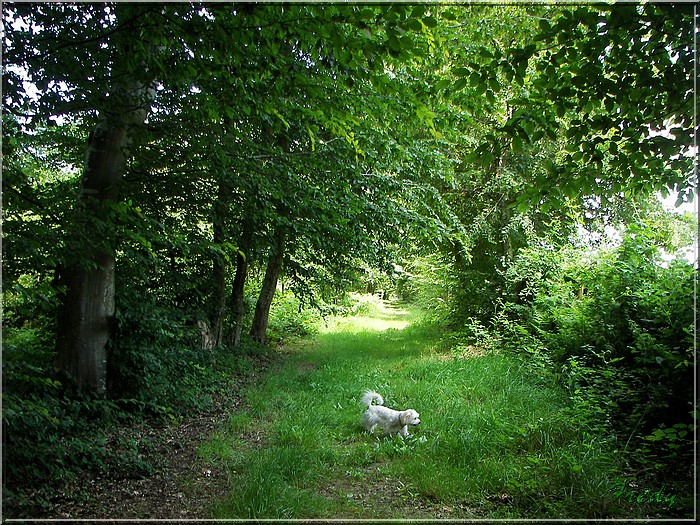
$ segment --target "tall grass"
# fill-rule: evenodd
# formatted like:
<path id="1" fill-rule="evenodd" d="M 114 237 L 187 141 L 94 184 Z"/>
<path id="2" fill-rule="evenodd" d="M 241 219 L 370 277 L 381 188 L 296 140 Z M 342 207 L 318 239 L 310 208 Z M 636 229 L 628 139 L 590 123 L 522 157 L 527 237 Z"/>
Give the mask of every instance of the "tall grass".
<path id="1" fill-rule="evenodd" d="M 537 376 L 514 357 L 476 351 L 461 357 L 436 343 L 436 328 L 421 323 L 416 312 L 377 306 L 371 312 L 354 317 L 334 320 L 311 341 L 302 342 L 279 369 L 248 390 L 243 412 L 232 417 L 230 425 L 201 449 L 207 459 L 226 463 L 231 480 L 231 496 L 213 510 L 217 518 L 437 517 L 441 511 L 451 517 L 598 518 L 630 515 L 611 489 L 617 474 L 614 458 L 605 454 L 606 444 L 589 435 L 569 415 L 564 394 L 554 383 Z M 367 434 L 360 426 L 359 396 L 369 387 L 383 394 L 387 407 L 414 408 L 421 413 L 422 424 L 407 439 L 381 438 Z"/>

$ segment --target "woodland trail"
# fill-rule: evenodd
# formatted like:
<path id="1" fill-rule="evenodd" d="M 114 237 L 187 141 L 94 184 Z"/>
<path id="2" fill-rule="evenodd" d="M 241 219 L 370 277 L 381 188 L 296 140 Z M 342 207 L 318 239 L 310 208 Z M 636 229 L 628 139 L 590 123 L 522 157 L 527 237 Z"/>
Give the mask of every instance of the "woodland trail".
<path id="1" fill-rule="evenodd" d="M 576 423 L 564 417 L 566 400 L 561 389 L 528 370 L 517 358 L 459 344 L 413 309 L 375 301 L 355 316 L 332 318 L 316 337 L 291 340 L 274 351 L 272 361 L 260 364 L 254 377 L 245 377 L 230 398 L 219 403 L 217 412 L 183 422 L 179 427 L 145 428 L 141 431 L 155 442 L 154 452 L 162 463 L 155 474 L 144 480 L 82 480 L 75 493 L 87 495 L 54 502 L 50 518 L 246 519 L 487 519 L 625 517 L 609 485 L 610 459 L 582 435 Z M 387 406 L 397 409 L 414 408 L 420 412 L 422 423 L 405 439 L 373 436 L 361 429 L 359 399 L 365 389 L 375 389 L 383 395 Z"/>
<path id="2" fill-rule="evenodd" d="M 332 320 L 313 341 L 298 341 L 290 347 L 281 367 L 250 389 L 239 413 L 232 417 L 232 426 L 203 448 L 204 457 L 226 458 L 224 463 L 232 476 L 232 495 L 214 508 L 216 518 L 403 518 L 418 519 L 463 518 L 479 516 L 480 510 L 459 504 L 448 505 L 417 494 L 411 483 L 385 467 L 381 458 L 348 458 L 347 469 L 340 471 L 334 468 L 344 461 L 338 456 L 375 455 L 379 446 L 392 449 L 394 455 L 408 454 L 412 447 L 425 443 L 419 429 L 410 429 L 414 435 L 405 440 L 368 436 L 359 425 L 360 409 L 357 402 L 364 389 L 371 388 L 381 391 L 393 407 L 404 380 L 399 370 L 416 357 L 431 352 L 432 333 L 418 333 L 409 329 L 419 318 L 420 313 L 389 303 L 376 303 L 369 314 Z M 362 451 L 351 450 L 359 440 Z M 296 415 L 285 419 L 284 412 L 292 412 Z"/>
<path id="3" fill-rule="evenodd" d="M 422 322 L 420 312 L 381 302 L 365 315 L 335 319 L 314 340 L 296 342 L 280 368 L 247 389 L 243 403 L 228 425 L 200 449 L 203 456 L 229 472 L 231 493 L 212 508 L 215 518 L 263 518 L 466 519 L 510 516 L 511 486 L 505 481 L 528 461 L 521 454 L 516 462 L 492 451 L 507 439 L 503 418 L 508 417 L 524 426 L 523 420 L 558 409 L 560 391 L 535 387 L 512 361 L 474 347 L 441 346 L 439 328 Z M 395 409 L 414 408 L 421 413 L 422 425 L 412 429 L 408 439 L 384 438 L 368 434 L 361 428 L 359 398 L 365 389 L 375 389 L 384 396 L 386 405 Z"/>

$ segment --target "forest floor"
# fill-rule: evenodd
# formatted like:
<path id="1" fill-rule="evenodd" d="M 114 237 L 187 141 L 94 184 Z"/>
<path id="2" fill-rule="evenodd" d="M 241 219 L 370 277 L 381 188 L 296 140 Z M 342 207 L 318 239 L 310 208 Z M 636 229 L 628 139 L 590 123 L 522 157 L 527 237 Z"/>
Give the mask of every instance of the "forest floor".
<path id="1" fill-rule="evenodd" d="M 90 476 L 72 480 L 61 495 L 41 494 L 46 503 L 37 518 L 122 520 L 127 519 L 177 520 L 226 519 L 437 519 L 448 520 L 548 518 L 620 518 L 650 516 L 648 510 L 623 502 L 615 494 L 614 460 L 563 414 L 566 400 L 560 388 L 529 372 L 515 359 L 475 347 L 445 343 L 437 326 L 421 323 L 420 313 L 381 302 L 366 314 L 331 320 L 316 338 L 293 341 L 253 360 L 251 373 L 233 379 L 230 393 L 215 402 L 215 409 L 172 425 L 159 421 L 117 430 L 149 443 L 147 460 L 156 467 L 143 480 Z M 423 422 L 405 439 L 369 435 L 360 425 L 359 397 L 364 389 L 377 389 L 391 408 L 417 408 Z"/>
<path id="2" fill-rule="evenodd" d="M 142 423 L 135 427 L 125 428 L 118 430 L 133 437 L 140 436 L 151 441 L 152 445 L 146 459 L 157 467 L 150 476 L 140 479 L 113 478 L 109 476 L 88 475 L 71 481 L 62 495 L 50 497 L 48 506 L 41 511 L 43 516 L 58 519 L 173 519 L 197 518 L 207 515 L 211 500 L 220 497 L 225 497 L 228 491 L 228 484 L 223 471 L 205 463 L 198 454 L 198 446 L 225 421 L 229 410 L 235 409 L 235 405 L 189 419 L 177 426 Z"/>
<path id="3" fill-rule="evenodd" d="M 42 503 L 30 508 L 15 509 L 3 507 L 3 519 L 55 519 L 106 520 L 129 519 L 182 520 L 206 518 L 209 514 L 212 502 L 227 496 L 230 489 L 225 470 L 204 460 L 198 451 L 202 443 L 224 424 L 241 403 L 241 390 L 279 363 L 281 355 L 272 353 L 245 358 L 251 360 L 252 373 L 232 378 L 230 391 L 224 396 L 215 399 L 210 410 L 189 417 L 175 424 L 156 418 L 130 426 L 123 426 L 114 430 L 115 436 L 149 443 L 143 459 L 155 467 L 148 476 L 140 478 L 129 478 L 107 475 L 86 474 L 68 481 L 59 493 L 53 486 L 37 490 L 34 498 Z"/>

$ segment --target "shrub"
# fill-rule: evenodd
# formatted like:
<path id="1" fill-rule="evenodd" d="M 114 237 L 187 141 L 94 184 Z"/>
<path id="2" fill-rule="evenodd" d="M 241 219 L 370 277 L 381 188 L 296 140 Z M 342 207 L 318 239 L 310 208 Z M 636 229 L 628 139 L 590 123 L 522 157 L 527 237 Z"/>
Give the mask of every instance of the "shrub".
<path id="1" fill-rule="evenodd" d="M 560 251 L 556 258 L 537 249 L 524 251 L 506 275 L 511 287 L 529 291 L 527 295 L 505 303 L 493 326 L 495 332 L 512 347 L 532 356 L 536 363 L 551 362 L 550 368 L 568 388 L 577 414 L 596 433 L 613 432 L 622 444 L 632 468 L 645 470 L 651 462 L 659 475 L 674 476 L 680 458 L 688 459 L 692 451 L 690 437 L 692 400 L 693 267 L 681 259 L 665 264 L 651 239 L 637 230 L 628 232 L 620 246 L 594 253 L 572 250 Z M 540 261 L 538 270 L 534 272 L 534 261 Z"/>
<path id="2" fill-rule="evenodd" d="M 299 299 L 289 292 L 276 294 L 271 309 L 268 328 L 269 332 L 268 336 L 272 340 L 276 340 L 285 338 L 312 335 L 317 333 L 319 320 L 322 312 L 322 305 L 318 305 L 318 308 L 312 308 L 304 305 Z"/>
<path id="3" fill-rule="evenodd" d="M 54 355 L 46 338 L 40 331 L 30 328 L 13 330 L 4 333 L 3 352 L 4 389 L 3 400 L 3 452 L 4 484 L 3 493 L 6 503 L 13 505 L 42 505 L 41 497 L 34 489 L 60 485 L 82 472 L 104 473 L 110 471 L 122 476 L 141 476 L 153 468 L 141 455 L 143 443 L 108 440 L 109 428 L 128 417 L 117 402 L 69 391 L 53 377 L 52 363 Z"/>

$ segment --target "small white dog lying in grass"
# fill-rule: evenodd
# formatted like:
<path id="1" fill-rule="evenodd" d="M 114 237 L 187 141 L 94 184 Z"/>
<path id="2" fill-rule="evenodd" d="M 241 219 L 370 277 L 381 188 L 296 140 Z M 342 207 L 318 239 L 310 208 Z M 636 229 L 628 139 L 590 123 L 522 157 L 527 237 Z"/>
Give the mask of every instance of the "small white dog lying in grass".
<path id="1" fill-rule="evenodd" d="M 377 426 L 381 427 L 385 435 L 392 435 L 399 434 L 404 437 L 408 436 L 408 425 L 415 426 L 420 424 L 419 413 L 414 410 L 410 409 L 402 411 L 398 411 L 382 406 L 384 401 L 381 395 L 376 392 L 368 390 L 364 394 L 361 401 L 361 405 L 367 407 L 363 417 L 363 425 L 367 431 L 372 432 Z M 378 403 L 375 405 L 371 404 L 374 400 Z"/>

